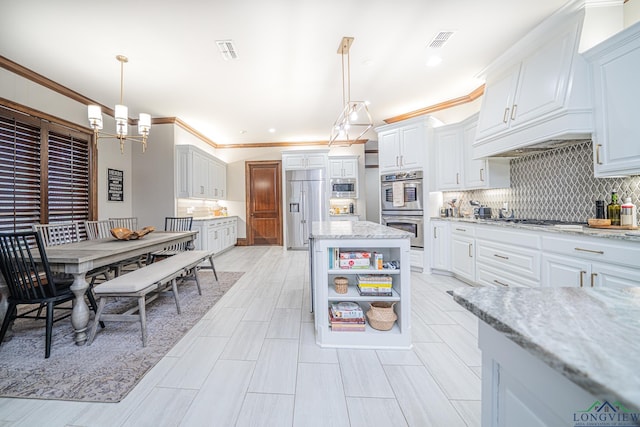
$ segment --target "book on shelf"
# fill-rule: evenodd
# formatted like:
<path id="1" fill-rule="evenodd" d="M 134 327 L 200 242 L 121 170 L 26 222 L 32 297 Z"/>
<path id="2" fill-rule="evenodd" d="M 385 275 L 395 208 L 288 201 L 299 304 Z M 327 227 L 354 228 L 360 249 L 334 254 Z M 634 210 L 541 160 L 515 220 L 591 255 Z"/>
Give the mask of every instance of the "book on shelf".
<path id="1" fill-rule="evenodd" d="M 392 277 L 389 275 L 363 275 L 359 274 L 356 276 L 358 285 L 365 287 L 374 288 L 372 287 L 388 288 L 392 288 Z"/>
<path id="2" fill-rule="evenodd" d="M 360 296 L 392 296 L 393 294 L 391 288 L 366 287 L 357 286 L 357 288 Z"/>
<path id="3" fill-rule="evenodd" d="M 330 326 L 333 332 L 364 332 L 366 328 L 365 329 L 365 324 L 356 324 L 352 325 L 346 324 L 331 324 Z"/>
<path id="4" fill-rule="evenodd" d="M 344 251 L 339 254 L 340 259 L 365 259 L 370 260 L 371 258 L 371 252 L 365 251 Z"/>
<path id="5" fill-rule="evenodd" d="M 344 301 L 342 302 L 336 302 L 331 304 L 330 309 L 334 317 L 339 318 L 363 318 L 364 316 L 362 308 L 355 302 L 348 302 Z"/>
<path id="6" fill-rule="evenodd" d="M 332 324 L 363 324 L 365 323 L 364 314 L 362 317 L 346 318 L 341 318 L 335 317 L 333 313 L 332 312 L 331 308 L 329 308 L 329 322 Z"/>
<path id="7" fill-rule="evenodd" d="M 339 259 L 339 267 L 342 269 L 370 269 L 370 259 L 362 258 L 355 258 L 353 259 Z"/>

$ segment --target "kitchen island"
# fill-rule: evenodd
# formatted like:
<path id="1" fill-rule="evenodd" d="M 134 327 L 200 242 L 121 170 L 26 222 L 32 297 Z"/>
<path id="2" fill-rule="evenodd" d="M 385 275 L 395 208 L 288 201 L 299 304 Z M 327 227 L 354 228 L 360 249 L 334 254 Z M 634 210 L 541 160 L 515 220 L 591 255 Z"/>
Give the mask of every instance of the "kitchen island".
<path id="1" fill-rule="evenodd" d="M 406 349 L 411 347 L 410 266 L 410 233 L 367 221 L 327 221 L 313 223 L 310 239 L 310 276 L 312 304 L 315 320 L 316 341 L 318 345 L 325 347 Z M 367 318 L 364 330 L 340 330 L 329 321 L 329 311 L 331 304 L 341 302 L 356 302 L 364 313 L 368 312 L 372 302 L 383 302 L 393 304 L 397 319 L 390 330 L 378 330 L 373 328 Z M 362 295 L 357 285 L 362 276 L 391 280 L 391 287 L 384 296 Z M 352 254 L 365 260 L 365 265 L 340 267 L 340 257 L 346 257 Z M 346 292 L 339 293 L 334 286 L 334 278 L 343 277 L 348 281 Z M 375 259 L 376 253 L 381 258 L 380 269 Z"/>
<path id="2" fill-rule="evenodd" d="M 640 425 L 640 372 L 638 365 L 640 350 L 640 287 L 615 289 L 595 288 L 509 288 L 459 288 L 453 291 L 454 300 L 479 317 L 479 345 L 482 351 L 482 426 L 538 425 L 559 426 L 594 425 L 619 426 Z"/>

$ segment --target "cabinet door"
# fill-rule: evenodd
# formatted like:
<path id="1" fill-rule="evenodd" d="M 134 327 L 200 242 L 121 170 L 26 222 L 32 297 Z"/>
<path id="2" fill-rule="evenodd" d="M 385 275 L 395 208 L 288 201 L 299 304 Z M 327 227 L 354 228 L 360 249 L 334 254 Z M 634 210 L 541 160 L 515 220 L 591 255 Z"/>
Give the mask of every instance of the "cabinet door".
<path id="1" fill-rule="evenodd" d="M 358 159 L 346 159 L 342 161 L 342 169 L 344 178 L 349 178 L 358 179 Z"/>
<path id="2" fill-rule="evenodd" d="M 344 173 L 343 162 L 342 160 L 329 160 L 329 164 L 330 178 L 340 178 L 344 177 Z"/>
<path id="3" fill-rule="evenodd" d="M 431 224 L 431 267 L 434 269 L 449 271 L 450 269 L 450 258 L 449 243 L 450 239 L 449 224 L 443 221 L 433 221 Z"/>
<path id="4" fill-rule="evenodd" d="M 306 167 L 309 168 L 326 168 L 327 166 L 327 155 L 325 154 L 313 154 L 311 153 L 306 156 Z"/>
<path id="5" fill-rule="evenodd" d="M 176 162 L 177 186 L 176 193 L 178 198 L 186 198 L 190 197 L 189 189 L 190 171 L 189 150 L 184 146 L 176 146 Z"/>
<path id="6" fill-rule="evenodd" d="M 637 124 L 638 116 L 637 100 L 640 99 L 640 87 L 637 83 L 637 77 L 640 73 L 640 27 L 636 26 L 635 34 L 621 34 L 620 37 L 630 37 L 630 42 L 622 38 L 614 48 L 604 51 L 591 61 L 594 89 L 594 113 L 595 131 L 593 135 L 594 153 L 594 169 L 597 177 L 613 176 L 623 174 L 640 175 L 640 128 Z"/>
<path id="7" fill-rule="evenodd" d="M 194 221 L 192 226 L 192 230 L 198 232 L 194 241 L 195 250 L 208 250 L 208 242 L 207 240 L 208 238 L 206 225 L 207 224 L 199 221 Z"/>
<path id="8" fill-rule="evenodd" d="M 191 197 L 204 198 L 209 197 L 209 159 L 198 152 L 192 151 L 191 155 L 192 155 L 192 186 Z"/>
<path id="9" fill-rule="evenodd" d="M 402 169 L 409 170 L 407 169 L 421 168 L 424 163 L 424 146 L 426 145 L 426 141 L 423 137 L 423 133 L 421 130 L 421 125 L 411 125 L 400 129 L 400 151 L 399 149 L 400 159 L 399 163 Z"/>
<path id="10" fill-rule="evenodd" d="M 453 234 L 451 241 L 451 271 L 458 276 L 471 282 L 475 282 L 475 246 L 474 239 Z"/>
<path id="11" fill-rule="evenodd" d="M 477 139 L 480 140 L 505 130 L 509 127 L 509 121 L 519 74 L 520 64 L 517 65 L 508 70 L 500 76 L 487 81 L 480 111 L 477 134 Z"/>
<path id="12" fill-rule="evenodd" d="M 292 170 L 293 169 L 304 169 L 306 166 L 306 158 L 302 155 L 292 155 L 288 154 L 283 156 L 284 169 Z"/>
<path id="13" fill-rule="evenodd" d="M 570 29 L 541 46 L 532 54 L 526 57 L 522 62 L 519 75 L 519 79 L 514 101 L 509 115 L 511 128 L 531 121 L 545 114 L 563 107 L 569 81 L 569 73 L 572 61 L 577 29 L 574 23 Z"/>
<path id="14" fill-rule="evenodd" d="M 545 254 L 542 258 L 542 275 L 541 286 L 546 287 L 589 287 L 591 268 L 590 263 L 578 259 L 557 255 L 551 255 Z"/>
<path id="15" fill-rule="evenodd" d="M 462 143 L 464 179 L 464 189 L 479 188 L 483 188 L 487 187 L 487 159 L 472 159 L 472 145 L 475 139 L 478 125 L 476 121 L 465 126 L 463 130 Z"/>
<path id="16" fill-rule="evenodd" d="M 589 280 L 590 284 L 597 287 L 617 288 L 636 287 L 640 286 L 640 269 L 634 269 L 618 266 L 599 263 L 593 263 L 591 274 Z"/>
<path id="17" fill-rule="evenodd" d="M 463 172 L 461 167 L 462 159 L 462 135 L 460 126 L 448 126 L 445 128 L 437 128 L 434 133 L 435 152 L 436 188 L 439 191 L 458 189 L 462 188 L 463 176 Z"/>
<path id="18" fill-rule="evenodd" d="M 399 162 L 400 158 L 400 137 L 398 129 L 385 133 L 381 133 L 379 136 L 379 142 L 378 147 L 379 153 L 379 166 L 380 172 L 384 172 L 396 170 L 400 168 Z"/>

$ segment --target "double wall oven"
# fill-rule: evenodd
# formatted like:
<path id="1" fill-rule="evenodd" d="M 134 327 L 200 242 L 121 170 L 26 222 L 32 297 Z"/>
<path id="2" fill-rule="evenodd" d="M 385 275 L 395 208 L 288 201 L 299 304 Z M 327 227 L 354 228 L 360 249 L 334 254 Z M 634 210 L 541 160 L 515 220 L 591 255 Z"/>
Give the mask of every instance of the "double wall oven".
<path id="1" fill-rule="evenodd" d="M 423 188 L 423 176 L 422 171 L 412 171 L 410 172 L 398 172 L 381 176 L 381 210 L 382 224 L 391 227 L 406 231 L 412 234 L 411 243 L 411 247 L 418 249 L 424 249 Z"/>

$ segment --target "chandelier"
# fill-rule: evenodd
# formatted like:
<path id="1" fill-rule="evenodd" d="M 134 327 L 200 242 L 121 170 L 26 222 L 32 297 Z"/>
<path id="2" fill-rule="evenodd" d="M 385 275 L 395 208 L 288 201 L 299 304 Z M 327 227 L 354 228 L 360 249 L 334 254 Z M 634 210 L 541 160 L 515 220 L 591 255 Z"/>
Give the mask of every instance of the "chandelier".
<path id="1" fill-rule="evenodd" d="M 373 127 L 373 122 L 366 103 L 363 101 L 352 101 L 350 97 L 350 47 L 354 40 L 354 37 L 343 37 L 338 49 L 337 53 L 341 55 L 342 63 L 342 83 L 343 101 L 344 107 L 332 127 L 329 142 L 329 147 L 338 142 L 342 145 L 350 146 L 364 135 L 367 131 Z M 345 77 L 345 58 L 347 64 Z"/>
<path id="2" fill-rule="evenodd" d="M 145 152 L 149 133 L 151 125 L 151 115 L 144 113 L 140 113 L 138 121 L 138 134 L 141 136 L 128 136 L 128 110 L 127 106 L 123 105 L 123 71 L 124 63 L 128 62 L 128 57 L 121 55 L 117 55 L 116 58 L 120 63 L 120 104 L 115 105 L 115 112 L 114 116 L 116 124 L 116 134 L 100 132 L 103 127 L 103 119 L 100 105 L 88 105 L 88 117 L 90 126 L 94 131 L 94 142 L 97 146 L 98 138 L 114 138 L 119 140 L 120 144 L 121 153 L 124 154 L 124 144 L 126 140 L 136 141 L 142 143 L 142 151 Z"/>

